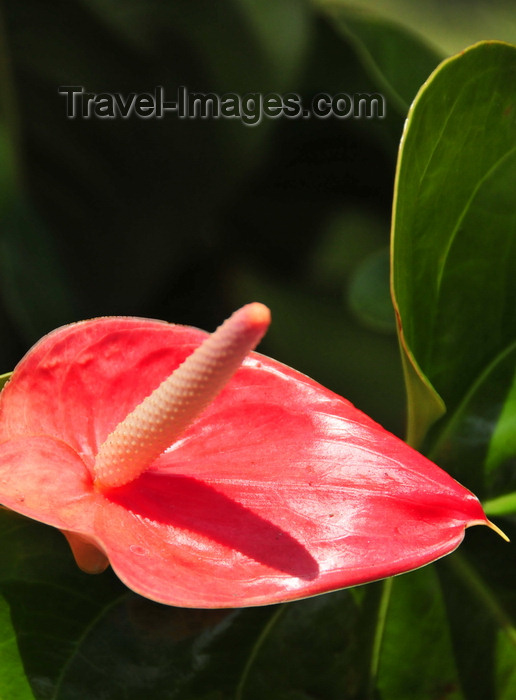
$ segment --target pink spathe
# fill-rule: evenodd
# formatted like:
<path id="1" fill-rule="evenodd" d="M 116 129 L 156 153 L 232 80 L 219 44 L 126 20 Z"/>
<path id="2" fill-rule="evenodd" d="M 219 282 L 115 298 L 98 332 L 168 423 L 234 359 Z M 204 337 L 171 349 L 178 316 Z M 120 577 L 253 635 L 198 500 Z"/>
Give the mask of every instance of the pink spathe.
<path id="1" fill-rule="evenodd" d="M 240 607 L 292 600 L 374 580 L 420 567 L 452 551 L 460 544 L 467 526 L 489 523 L 477 499 L 449 475 L 338 396 L 297 371 L 252 351 L 213 399 L 152 462 L 124 485 L 114 486 L 98 481 L 95 466 L 99 449 L 127 416 L 166 379 L 210 336 L 198 329 L 138 318 L 99 318 L 67 326 L 48 334 L 25 355 L 0 396 L 0 504 L 65 532 L 80 567 L 98 573 L 109 563 L 129 588 L 158 602 L 185 607 Z"/>

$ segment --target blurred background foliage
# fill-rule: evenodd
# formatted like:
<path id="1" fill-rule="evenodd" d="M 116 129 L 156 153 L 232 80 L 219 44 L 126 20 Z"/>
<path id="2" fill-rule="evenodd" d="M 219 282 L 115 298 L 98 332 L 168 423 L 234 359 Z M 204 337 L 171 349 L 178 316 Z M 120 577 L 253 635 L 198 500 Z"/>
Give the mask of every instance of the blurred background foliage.
<path id="1" fill-rule="evenodd" d="M 361 2 L 360 6 L 303 0 L 155 0 L 52 0 L 4 0 L 0 6 L 0 220 L 0 372 L 8 371 L 39 336 L 64 323 L 94 316 L 119 314 L 161 318 L 211 330 L 238 305 L 255 298 L 272 306 L 274 324 L 260 350 L 300 369 L 349 399 L 396 433 L 404 432 L 404 396 L 388 288 L 389 221 L 397 150 L 407 109 L 419 86 L 444 56 L 480 38 L 516 39 L 516 14 L 508 2 Z M 318 92 L 382 92 L 388 109 L 385 119 L 265 119 L 253 128 L 235 120 L 179 120 L 171 113 L 163 119 L 67 119 L 65 98 L 57 92 L 61 85 L 80 85 L 90 92 L 151 92 L 159 84 L 172 100 L 179 85 L 201 92 L 297 92 L 307 101 Z"/>

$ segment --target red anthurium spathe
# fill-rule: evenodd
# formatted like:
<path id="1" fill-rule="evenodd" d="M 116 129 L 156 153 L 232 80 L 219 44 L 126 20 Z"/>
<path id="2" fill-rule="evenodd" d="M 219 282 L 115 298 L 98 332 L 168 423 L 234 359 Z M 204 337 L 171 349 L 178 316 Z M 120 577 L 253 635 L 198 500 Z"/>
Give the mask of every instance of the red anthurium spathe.
<path id="1" fill-rule="evenodd" d="M 42 338 L 21 361 L 0 396 L 0 504 L 64 531 L 80 567 L 89 572 L 101 572 L 109 563 L 129 588 L 156 601 L 186 607 L 238 607 L 292 600 L 401 573 L 428 563 L 456 549 L 469 525 L 490 524 L 477 499 L 450 476 L 338 396 L 303 375 L 271 359 L 252 352 L 271 321 L 267 307 L 251 303 L 238 311 L 211 336 L 197 329 L 138 318 L 100 318 L 63 327 Z"/>

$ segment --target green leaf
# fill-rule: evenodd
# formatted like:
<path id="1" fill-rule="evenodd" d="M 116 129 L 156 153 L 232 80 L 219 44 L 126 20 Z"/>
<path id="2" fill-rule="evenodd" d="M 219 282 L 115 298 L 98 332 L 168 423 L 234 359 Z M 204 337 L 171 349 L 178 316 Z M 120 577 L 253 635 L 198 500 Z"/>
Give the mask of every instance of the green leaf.
<path id="1" fill-rule="evenodd" d="M 434 438 L 428 455 L 460 481 L 467 484 L 481 499 L 492 499 L 516 489 L 516 452 L 512 431 L 516 418 L 513 408 L 516 359 L 516 345 L 514 343 L 491 362 L 474 382 L 458 406 L 446 416 L 439 432 Z M 510 504 L 506 501 L 489 513 L 504 512 Z"/>
<path id="2" fill-rule="evenodd" d="M 284 606 L 268 624 L 237 697 L 252 700 L 268 697 L 274 700 L 321 697 L 330 700 L 375 698 L 379 692 L 383 700 L 433 700 L 438 697 L 450 700 L 461 700 L 460 682 L 453 655 L 445 605 L 439 580 L 434 567 L 425 567 L 417 572 L 378 583 Z"/>
<path id="3" fill-rule="evenodd" d="M 486 471 L 488 477 L 498 471 L 503 464 L 516 455 L 516 433 L 515 429 L 516 417 L 516 376 L 512 375 L 507 383 L 508 391 L 502 409 L 500 413 L 490 440 L 488 453 L 486 459 Z M 516 360 L 515 353 L 510 353 L 513 363 L 513 367 L 516 367 Z"/>
<path id="4" fill-rule="evenodd" d="M 425 39 L 402 26 L 371 12 L 361 11 L 323 0 L 319 4 L 332 18 L 338 30 L 344 33 L 354 46 L 366 69 L 378 82 L 380 88 L 388 100 L 389 108 L 393 107 L 404 116 L 421 85 L 438 64 L 443 57 L 436 50 L 428 45 Z"/>
<path id="5" fill-rule="evenodd" d="M 399 156 L 394 207 L 392 255 L 392 289 L 397 311 L 409 402 L 409 441 L 419 445 L 430 425 L 447 408 L 453 410 L 485 368 L 516 339 L 516 212 L 513 193 L 516 171 L 516 47 L 498 42 L 482 42 L 443 63 L 422 88 L 410 111 Z"/>
<path id="6" fill-rule="evenodd" d="M 314 598 L 291 605 L 281 606 L 265 630 L 263 638 L 253 657 L 236 695 L 237 700 L 260 700 L 265 697 L 277 700 L 298 699 L 316 697 L 338 700 L 343 697 L 353 697 L 355 688 L 349 657 L 354 654 L 352 634 L 358 611 L 349 592 L 344 592 Z"/>
<path id="7" fill-rule="evenodd" d="M 458 700 L 462 698 L 457 669 L 454 662 L 445 606 L 435 567 L 426 567 L 408 576 L 395 577 L 387 610 L 384 632 L 382 638 L 378 685 L 382 700 L 402 700 L 444 698 L 448 700 Z"/>
<path id="8" fill-rule="evenodd" d="M 483 502 L 483 508 L 488 517 L 508 515 L 509 514 L 516 514 L 516 492 L 512 492 L 501 496 L 499 496 Z"/>
<path id="9" fill-rule="evenodd" d="M 2 545 L 0 572 L 0 591 L 9 604 L 13 628 L 15 632 L 26 677 L 36 698 L 62 697 L 58 691 L 60 684 L 66 681 L 67 667 L 81 650 L 83 640 L 97 619 L 124 590 L 112 577 L 91 577 L 85 587 L 86 576 L 78 570 L 67 551 L 67 545 L 60 533 L 2 509 L 0 513 L 0 534 Z M 0 678 L 0 697 L 9 697 L 8 688 L 9 678 Z"/>
<path id="10" fill-rule="evenodd" d="M 474 528 L 459 551 L 442 560 L 437 567 L 442 584 L 454 654 L 462 686 L 467 700 L 482 700 L 489 697 L 500 699 L 513 697 L 516 693 L 516 678 L 514 672 L 516 665 L 516 575 L 514 545 L 508 545 L 500 539 L 494 539 L 480 528 Z M 508 533 L 513 540 L 516 533 L 513 523 L 506 523 Z"/>
<path id="11" fill-rule="evenodd" d="M 367 327 L 380 332 L 395 332 L 396 326 L 389 290 L 389 249 L 380 249 L 366 258 L 356 270 L 352 278 L 348 291 L 350 308 L 359 320 Z"/>
<path id="12" fill-rule="evenodd" d="M 449 410 L 426 439 L 430 457 L 486 500 L 493 514 L 510 511 L 512 494 L 516 492 L 515 445 L 511 430 L 515 420 L 516 316 L 516 213 L 512 188 L 516 174 L 516 87 L 516 48 L 499 42 L 484 42 L 443 63 L 422 89 L 412 106 L 402 144 L 398 167 L 393 227 L 392 284 L 397 312 L 409 403 L 409 439 L 418 445 L 445 407 Z M 513 668 L 516 661 L 516 574 L 512 547 L 476 531 L 469 533 L 461 550 L 438 565 L 460 686 L 468 700 L 509 697 L 515 692 Z M 508 518 L 502 525 L 513 537 L 515 524 Z"/>
<path id="13" fill-rule="evenodd" d="M 25 675 L 18 648 L 16 636 L 11 620 L 9 607 L 5 599 L 0 598 L 0 682 L 1 696 L 13 700 L 33 700 L 34 696 Z"/>

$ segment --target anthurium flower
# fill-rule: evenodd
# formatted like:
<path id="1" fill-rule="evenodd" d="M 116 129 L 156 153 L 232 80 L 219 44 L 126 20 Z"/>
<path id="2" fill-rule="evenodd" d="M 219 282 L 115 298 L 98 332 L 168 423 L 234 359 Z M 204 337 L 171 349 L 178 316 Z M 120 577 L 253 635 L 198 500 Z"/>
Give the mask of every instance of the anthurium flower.
<path id="1" fill-rule="evenodd" d="M 268 309 L 257 302 L 241 308 L 211 336 L 194 328 L 137 318 L 101 318 L 68 325 L 47 335 L 24 356 L 0 396 L 0 504 L 63 531 L 80 567 L 89 572 L 101 572 L 109 563 L 129 588 L 158 602 L 187 607 L 225 607 L 267 604 L 304 597 L 393 575 L 427 564 L 457 548 L 469 525 L 490 524 L 476 498 L 447 474 L 340 397 L 292 369 L 252 351 L 271 322 Z"/>

